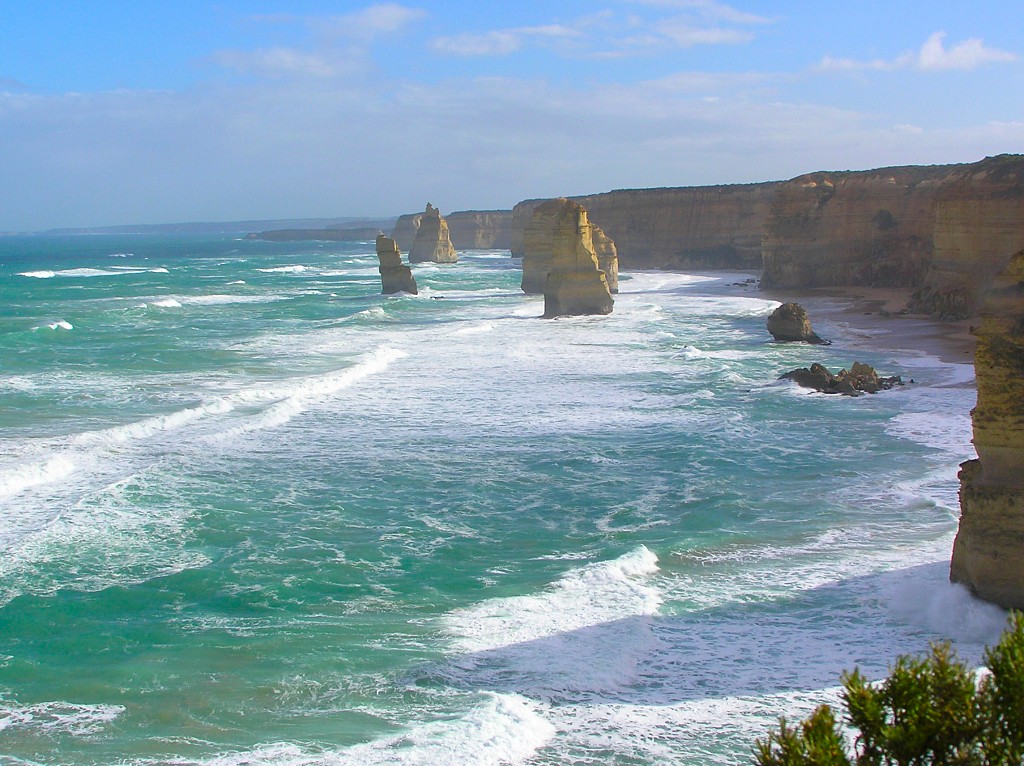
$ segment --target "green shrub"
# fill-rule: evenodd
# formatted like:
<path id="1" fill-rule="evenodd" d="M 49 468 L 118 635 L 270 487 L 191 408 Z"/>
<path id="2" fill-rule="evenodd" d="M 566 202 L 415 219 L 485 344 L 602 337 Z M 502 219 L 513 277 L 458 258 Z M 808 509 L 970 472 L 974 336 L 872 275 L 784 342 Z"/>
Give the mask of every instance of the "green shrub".
<path id="1" fill-rule="evenodd" d="M 1016 612 L 997 646 L 987 649 L 984 658 L 989 671 L 979 677 L 958 659 L 948 643 L 934 645 L 925 658 L 899 657 L 886 680 L 872 685 L 858 670 L 842 675 L 845 721 L 853 738 L 852 753 L 830 706 L 822 705 L 806 720 L 791 728 L 782 718 L 778 730 L 755 744 L 755 763 L 762 766 L 1024 766 L 1024 617 Z"/>

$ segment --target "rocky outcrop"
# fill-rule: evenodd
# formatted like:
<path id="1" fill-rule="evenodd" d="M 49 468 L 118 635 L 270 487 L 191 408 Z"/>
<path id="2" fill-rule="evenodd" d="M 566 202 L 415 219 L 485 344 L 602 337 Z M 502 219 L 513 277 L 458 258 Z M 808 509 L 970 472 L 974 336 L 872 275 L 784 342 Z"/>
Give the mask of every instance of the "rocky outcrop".
<path id="1" fill-rule="evenodd" d="M 774 339 L 781 342 L 805 342 L 813 344 L 831 344 L 825 341 L 814 332 L 806 310 L 797 303 L 787 302 L 776 308 L 767 320 L 767 329 Z"/>
<path id="2" fill-rule="evenodd" d="M 979 458 L 962 464 L 960 474 L 961 519 L 952 554 L 950 580 L 964 584 L 980 597 L 1008 608 L 1024 609 L 1024 254 L 1023 250 L 1013 255 L 1007 268 L 995 278 L 981 309 L 981 324 L 974 332 L 978 339 L 975 360 L 978 402 L 972 413 L 975 447 Z"/>
<path id="3" fill-rule="evenodd" d="M 613 240 L 605 234 L 601 228 L 592 224 L 592 239 L 595 252 L 597 257 L 599 269 L 604 272 L 611 293 L 618 293 L 618 259 L 617 248 Z"/>
<path id="4" fill-rule="evenodd" d="M 862 393 L 876 393 L 882 390 L 887 390 L 903 383 L 900 376 L 881 378 L 871 365 L 855 362 L 849 370 L 844 369 L 834 375 L 821 364 L 815 363 L 809 368 L 802 368 L 783 374 L 779 379 L 791 380 L 802 387 L 813 389 L 823 393 L 856 396 Z"/>
<path id="5" fill-rule="evenodd" d="M 452 213 L 446 217 L 452 245 L 458 250 L 483 249 L 493 249 L 506 250 L 510 248 L 511 238 L 512 211 L 506 210 L 494 211 L 461 211 Z"/>
<path id="6" fill-rule="evenodd" d="M 776 182 L 755 184 L 624 190 L 572 198 L 585 208 L 592 223 L 599 226 L 615 243 L 621 267 L 627 269 L 743 269 L 758 270 L 762 267 L 760 249 L 762 233 Z M 545 200 L 522 201 L 513 208 L 510 248 L 514 257 L 522 257 L 524 252 L 524 236 L 532 211 Z"/>
<path id="7" fill-rule="evenodd" d="M 543 291 L 545 299 L 544 318 L 552 318 L 559 316 L 612 313 L 613 301 L 605 274 L 600 270 L 593 244 L 593 229 L 586 212 L 578 203 L 563 198 L 546 202 L 536 207 L 525 237 L 524 286 L 529 272 L 531 281 L 543 274 Z"/>
<path id="8" fill-rule="evenodd" d="M 438 210 L 428 203 L 426 209 L 422 215 L 413 245 L 409 254 L 410 263 L 428 262 L 441 263 L 454 263 L 459 259 L 451 242 L 447 223 Z"/>
<path id="9" fill-rule="evenodd" d="M 410 267 L 402 262 L 400 251 L 395 241 L 380 233 L 376 239 L 376 251 L 379 262 L 379 271 L 381 275 L 383 295 L 404 292 L 414 295 L 418 293 L 417 286 Z"/>
<path id="10" fill-rule="evenodd" d="M 1024 247 L 1024 155 L 1003 155 L 962 167 L 954 173 L 936 196 L 932 237 L 932 256 L 922 284 L 914 293 L 910 306 L 912 310 L 952 319 L 964 318 L 978 314 L 982 297 L 994 278 L 1007 264 L 1011 256 Z"/>

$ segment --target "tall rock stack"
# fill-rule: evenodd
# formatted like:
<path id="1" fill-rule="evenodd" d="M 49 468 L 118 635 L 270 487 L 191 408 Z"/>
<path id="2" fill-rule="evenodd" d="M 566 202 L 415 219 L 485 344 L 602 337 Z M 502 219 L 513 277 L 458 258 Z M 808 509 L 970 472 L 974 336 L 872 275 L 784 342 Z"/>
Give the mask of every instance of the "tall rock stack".
<path id="1" fill-rule="evenodd" d="M 600 270 L 604 272 L 611 293 L 618 293 L 618 257 L 616 245 L 612 239 L 597 225 L 592 224 L 592 239 Z"/>
<path id="2" fill-rule="evenodd" d="M 419 292 L 410 267 L 402 262 L 400 252 L 395 240 L 387 237 L 383 234 L 379 234 L 376 239 L 376 250 L 379 262 L 379 271 L 381 275 L 383 295 L 404 292 L 415 295 Z"/>
<path id="3" fill-rule="evenodd" d="M 952 554 L 950 579 L 967 586 L 980 597 L 1008 608 L 1024 609 L 1024 253 L 1024 249 L 1012 257 L 1007 268 L 996 277 L 981 309 L 982 324 L 973 331 L 978 339 L 975 360 L 978 402 L 972 413 L 975 447 L 979 458 L 962 464 L 960 475 L 961 519 Z"/>
<path id="4" fill-rule="evenodd" d="M 585 210 L 576 202 L 561 198 L 545 202 L 536 208 L 524 239 L 524 289 L 540 280 L 542 273 L 545 302 L 544 318 L 552 318 L 560 316 L 612 313 L 613 302 L 606 276 L 599 266 L 593 243 L 593 231 Z"/>
<path id="5" fill-rule="evenodd" d="M 411 263 L 427 262 L 442 263 L 455 263 L 458 259 L 456 252 L 450 241 L 448 225 L 438 210 L 428 203 L 421 219 L 409 257 Z"/>

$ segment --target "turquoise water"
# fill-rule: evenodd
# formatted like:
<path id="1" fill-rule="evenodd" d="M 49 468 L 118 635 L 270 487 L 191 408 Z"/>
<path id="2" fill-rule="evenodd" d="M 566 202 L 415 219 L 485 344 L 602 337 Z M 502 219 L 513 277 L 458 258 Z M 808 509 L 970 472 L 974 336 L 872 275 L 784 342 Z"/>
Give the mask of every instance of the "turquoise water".
<path id="1" fill-rule="evenodd" d="M 541 321 L 542 300 L 519 292 L 519 264 L 502 251 L 465 251 L 456 265 L 417 265 L 418 296 L 382 297 L 372 243 L 275 243 L 177 236 L 0 238 L 0 764 L 728 764 L 749 762 L 751 744 L 782 715 L 798 716 L 835 697 L 838 674 L 855 665 L 880 677 L 894 657 L 947 637 L 970 660 L 998 636 L 1003 616 L 945 582 L 956 511 L 956 464 L 970 455 L 971 367 L 898 350 L 898 335 L 870 336 L 836 318 L 815 325 L 836 343 L 826 348 L 770 343 L 763 322 L 775 305 L 733 274 L 624 273 L 612 316 Z M 847 367 L 855 358 L 917 382 L 900 390 L 854 399 L 806 393 L 775 379 L 781 372 L 816 361 Z"/>

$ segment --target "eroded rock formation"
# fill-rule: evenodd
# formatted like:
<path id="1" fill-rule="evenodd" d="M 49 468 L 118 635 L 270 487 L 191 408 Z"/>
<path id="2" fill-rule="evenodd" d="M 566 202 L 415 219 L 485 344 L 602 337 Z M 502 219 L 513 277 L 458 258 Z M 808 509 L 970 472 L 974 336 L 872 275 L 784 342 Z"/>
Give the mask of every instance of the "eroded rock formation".
<path id="1" fill-rule="evenodd" d="M 394 239 L 400 250 L 409 252 L 413 246 L 424 213 L 416 213 L 414 214 L 404 214 L 399 217 L 392 231 L 391 238 Z"/>
<path id="2" fill-rule="evenodd" d="M 508 210 L 497 210 L 495 211 L 459 211 L 446 216 L 452 245 L 458 250 L 479 249 L 496 249 L 503 250 L 510 249 L 512 212 Z"/>
<path id="3" fill-rule="evenodd" d="M 442 263 L 453 263 L 459 259 L 451 242 L 447 223 L 438 210 L 428 203 L 421 219 L 409 257 L 411 263 L 427 262 Z"/>
<path id="4" fill-rule="evenodd" d="M 785 342 L 803 342 L 829 345 L 830 341 L 825 341 L 814 332 L 806 310 L 799 303 L 787 302 L 775 309 L 766 322 L 769 333 L 778 341 Z"/>
<path id="5" fill-rule="evenodd" d="M 975 447 L 979 458 L 962 464 L 960 474 L 961 519 L 952 554 L 950 580 L 964 584 L 980 597 L 1008 608 L 1024 609 L 1024 254 L 1023 250 L 1016 253 L 1005 270 L 996 277 L 981 308 L 981 324 L 974 332 L 978 339 L 975 360 L 978 402 L 972 413 Z"/>
<path id="6" fill-rule="evenodd" d="M 383 234 L 379 234 L 376 239 L 376 251 L 379 262 L 379 271 L 381 275 L 383 295 L 404 292 L 414 295 L 418 293 L 417 286 L 410 267 L 402 262 L 400 251 L 395 241 Z"/>
<path id="7" fill-rule="evenodd" d="M 876 393 L 882 390 L 887 390 L 903 383 L 900 376 L 880 377 L 871 365 L 855 362 L 849 370 L 844 369 L 834 375 L 821 364 L 815 363 L 809 368 L 802 368 L 783 374 L 779 379 L 791 380 L 802 387 L 813 389 L 823 393 L 856 396 L 862 393 Z"/>
<path id="8" fill-rule="evenodd" d="M 613 240 L 605 234 L 599 226 L 592 224 L 592 239 L 595 252 L 597 257 L 599 269 L 604 272 L 611 293 L 618 293 L 618 259 L 617 248 Z"/>
<path id="9" fill-rule="evenodd" d="M 612 311 L 613 301 L 605 274 L 599 267 L 593 243 L 593 228 L 584 209 L 576 202 L 562 198 L 546 202 L 536 207 L 526 234 L 524 264 L 524 287 L 543 278 L 542 291 L 545 297 L 544 317 L 551 318 L 570 315 L 607 314 Z"/>

